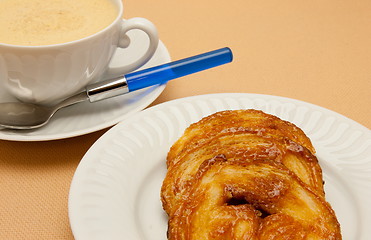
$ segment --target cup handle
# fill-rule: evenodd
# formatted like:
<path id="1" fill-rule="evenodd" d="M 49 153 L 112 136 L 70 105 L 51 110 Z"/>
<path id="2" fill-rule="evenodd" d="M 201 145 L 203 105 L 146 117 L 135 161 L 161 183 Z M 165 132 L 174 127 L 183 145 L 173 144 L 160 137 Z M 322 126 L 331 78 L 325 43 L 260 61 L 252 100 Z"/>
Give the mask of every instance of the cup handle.
<path id="1" fill-rule="evenodd" d="M 130 39 L 126 32 L 134 29 L 138 29 L 145 32 L 149 38 L 149 45 L 147 51 L 137 60 L 127 65 L 113 68 L 108 68 L 106 72 L 107 76 L 116 76 L 124 74 L 132 71 L 142 66 L 149 61 L 154 54 L 158 46 L 159 40 L 158 33 L 156 28 L 154 24 L 148 20 L 144 18 L 135 17 L 127 20 L 124 20 L 121 27 L 120 37 L 118 47 L 123 48 L 127 48 L 130 44 Z"/>

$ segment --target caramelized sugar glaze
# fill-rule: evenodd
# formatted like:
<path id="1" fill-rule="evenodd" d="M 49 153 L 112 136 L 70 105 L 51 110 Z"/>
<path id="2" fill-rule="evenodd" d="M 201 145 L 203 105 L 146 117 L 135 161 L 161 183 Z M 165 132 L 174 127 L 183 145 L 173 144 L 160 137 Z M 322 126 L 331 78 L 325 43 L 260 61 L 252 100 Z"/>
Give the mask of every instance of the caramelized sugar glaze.
<path id="1" fill-rule="evenodd" d="M 229 239 L 341 239 L 340 227 L 333 210 L 325 199 L 321 169 L 315 156 L 315 151 L 309 139 L 302 130 L 291 123 L 257 110 L 235 110 L 215 113 L 188 127 L 181 138 L 171 147 L 167 159 L 168 172 L 162 186 L 161 195 L 163 206 L 169 217 L 168 238 L 176 240 Z"/>

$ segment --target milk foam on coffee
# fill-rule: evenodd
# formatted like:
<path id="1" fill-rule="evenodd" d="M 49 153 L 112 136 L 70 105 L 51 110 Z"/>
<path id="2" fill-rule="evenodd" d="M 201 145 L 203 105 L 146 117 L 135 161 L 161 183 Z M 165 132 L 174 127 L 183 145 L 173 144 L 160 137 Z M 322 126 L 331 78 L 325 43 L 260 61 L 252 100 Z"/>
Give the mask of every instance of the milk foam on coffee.
<path id="1" fill-rule="evenodd" d="M 31 46 L 55 44 L 69 42 L 83 38 L 98 32 L 106 27 L 114 21 L 118 14 L 118 8 L 109 0 L 0 0 L 0 43 Z"/>

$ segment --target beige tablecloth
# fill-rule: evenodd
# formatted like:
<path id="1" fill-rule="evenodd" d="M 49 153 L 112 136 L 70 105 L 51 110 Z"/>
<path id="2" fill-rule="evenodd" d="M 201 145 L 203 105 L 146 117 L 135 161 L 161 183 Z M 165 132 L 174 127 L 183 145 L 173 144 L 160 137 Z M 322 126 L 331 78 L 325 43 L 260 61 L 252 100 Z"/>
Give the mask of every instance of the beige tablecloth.
<path id="1" fill-rule="evenodd" d="M 152 20 L 158 28 L 161 39 L 167 47 L 174 60 L 227 46 L 234 51 L 234 61 L 230 64 L 170 82 L 165 90 L 153 104 L 157 104 L 170 100 L 193 95 L 227 92 L 260 93 L 287 97 L 305 101 L 333 110 L 370 128 L 371 124 L 371 0 L 349 1 L 321 0 L 307 1 L 302 0 L 262 1 L 241 0 L 227 1 L 195 0 L 182 1 L 154 0 L 126 0 L 124 18 L 139 16 Z M 87 135 L 68 139 L 44 142 L 16 142 L 0 140 L 0 239 L 73 239 L 69 224 L 67 209 L 68 192 L 72 177 L 77 166 L 86 151 L 107 129 Z"/>

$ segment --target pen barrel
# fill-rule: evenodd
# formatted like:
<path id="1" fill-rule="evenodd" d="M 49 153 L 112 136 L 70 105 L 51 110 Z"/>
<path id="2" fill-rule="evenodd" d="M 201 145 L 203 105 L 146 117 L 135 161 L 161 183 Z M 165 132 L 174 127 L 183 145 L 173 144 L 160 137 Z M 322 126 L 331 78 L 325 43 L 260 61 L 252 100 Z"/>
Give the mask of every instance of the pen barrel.
<path id="1" fill-rule="evenodd" d="M 233 57 L 231 50 L 228 48 L 223 48 L 212 51 L 191 57 L 142 70 L 131 73 L 115 78 L 92 84 L 86 87 L 86 93 L 90 102 L 94 102 L 116 96 L 124 94 L 151 86 L 165 83 L 170 80 L 194 73 L 218 66 L 232 61 Z"/>
<path id="2" fill-rule="evenodd" d="M 166 83 L 167 81 L 187 75 L 201 71 L 231 62 L 233 58 L 232 53 L 230 49 L 226 47 L 191 57 L 176 61 L 139 71 L 127 74 L 125 76 L 129 90 L 129 92 L 148 87 L 154 85 Z"/>

